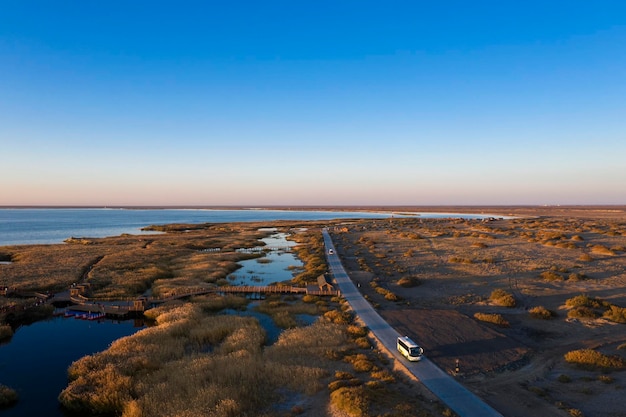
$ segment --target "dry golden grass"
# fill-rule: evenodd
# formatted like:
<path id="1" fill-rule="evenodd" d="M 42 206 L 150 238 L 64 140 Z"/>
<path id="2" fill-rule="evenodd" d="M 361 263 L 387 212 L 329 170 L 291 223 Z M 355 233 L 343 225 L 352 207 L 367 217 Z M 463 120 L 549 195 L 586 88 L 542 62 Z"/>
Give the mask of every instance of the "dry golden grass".
<path id="1" fill-rule="evenodd" d="M 289 330 L 283 333 L 276 344 L 263 350 L 264 332 L 256 320 L 237 316 L 212 316 L 206 314 L 201 306 L 189 303 L 163 308 L 151 313 L 157 325 L 116 341 L 107 351 L 83 358 L 73 363 L 68 372 L 71 382 L 60 396 L 60 401 L 69 409 L 76 411 L 121 414 L 128 416 L 211 415 L 217 416 L 254 415 L 279 400 L 276 394 L 280 386 L 310 395 L 323 387 L 320 381 L 333 367 L 326 352 L 346 349 L 347 341 L 345 331 L 338 325 L 322 321 L 307 327 Z"/>
<path id="2" fill-rule="evenodd" d="M 12 264 L 2 266 L 2 275 L 0 285 L 9 285 L 23 290 L 58 291 L 65 289 L 74 282 L 85 281 L 91 284 L 94 296 L 102 298 L 116 298 L 133 297 L 152 287 L 154 295 L 167 295 L 184 286 L 196 286 L 216 282 L 225 278 L 238 268 L 237 261 L 259 256 L 254 254 L 236 253 L 234 249 L 254 247 L 261 243 L 257 240 L 270 232 L 258 232 L 259 224 L 244 223 L 229 225 L 182 225 L 172 228 L 170 233 L 154 235 L 125 236 L 97 239 L 76 239 L 64 244 L 52 245 L 8 246 L 3 248 L 3 254 L 11 258 Z M 220 251 L 203 251 L 219 247 Z M 188 226 L 190 231 L 182 232 Z"/>
<path id="3" fill-rule="evenodd" d="M 11 326 L 7 325 L 4 325 L 0 324 L 0 342 L 6 340 L 10 339 L 13 335 L 13 331 Z"/>
<path id="4" fill-rule="evenodd" d="M 601 370 L 605 371 L 612 370 L 619 370 L 626 367 L 626 361 L 622 358 L 618 356 L 612 356 L 606 355 L 591 349 L 581 349 L 566 353 L 564 357 L 567 362 L 588 370 Z"/>
<path id="5" fill-rule="evenodd" d="M 0 384 L 0 409 L 5 407 L 9 407 L 17 402 L 19 398 L 17 392 L 11 388 L 4 385 Z"/>
<path id="6" fill-rule="evenodd" d="M 312 315 L 316 315 L 320 314 L 320 309 L 317 304 L 309 303 L 287 302 L 280 299 L 280 297 L 271 297 L 263 301 L 254 309 L 272 317 L 276 325 L 284 329 L 297 327 L 298 325 L 297 315 L 301 314 Z"/>
<path id="7" fill-rule="evenodd" d="M 501 289 L 496 289 L 491 292 L 490 299 L 495 305 L 511 308 L 515 307 L 517 303 L 513 294 Z"/>
<path id="8" fill-rule="evenodd" d="M 509 327 L 510 323 L 500 314 L 494 313 L 482 313 L 478 312 L 473 315 L 477 320 L 490 323 L 495 324 L 501 327 Z"/>
<path id="9" fill-rule="evenodd" d="M 548 320 L 553 318 L 557 315 L 554 312 L 542 306 L 538 306 L 531 308 L 529 311 L 530 316 L 536 319 Z"/>

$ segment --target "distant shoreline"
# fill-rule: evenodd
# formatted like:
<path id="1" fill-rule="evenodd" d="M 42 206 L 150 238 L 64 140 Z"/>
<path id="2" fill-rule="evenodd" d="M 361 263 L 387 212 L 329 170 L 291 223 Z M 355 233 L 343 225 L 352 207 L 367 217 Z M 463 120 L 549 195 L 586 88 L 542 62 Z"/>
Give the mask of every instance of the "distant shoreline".
<path id="1" fill-rule="evenodd" d="M 482 214 L 512 216 L 554 216 L 626 218 L 626 205 L 261 205 L 257 206 L 233 205 L 130 205 L 108 206 L 84 205 L 0 205 L 0 209 L 112 209 L 135 210 L 251 210 L 316 211 L 334 211 L 338 212 L 347 211 L 407 213 L 418 212 Z"/>

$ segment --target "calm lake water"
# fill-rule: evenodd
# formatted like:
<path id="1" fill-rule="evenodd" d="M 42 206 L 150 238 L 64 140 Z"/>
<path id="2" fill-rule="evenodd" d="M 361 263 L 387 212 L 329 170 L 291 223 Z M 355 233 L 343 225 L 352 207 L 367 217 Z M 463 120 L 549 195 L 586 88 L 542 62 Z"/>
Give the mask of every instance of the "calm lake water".
<path id="1" fill-rule="evenodd" d="M 389 218 L 391 213 L 323 211 L 258 210 L 155 209 L 0 209 L 0 245 L 60 243 L 70 237 L 100 237 L 117 236 L 125 233 L 134 234 L 142 234 L 141 228 L 151 225 L 178 223 L 211 223 L 289 220 L 322 220 L 360 218 Z M 444 218 L 448 217 L 477 219 L 490 217 L 490 215 L 470 215 L 455 213 L 414 213 L 422 218 Z"/>
<path id="2" fill-rule="evenodd" d="M 60 393 L 67 385 L 67 369 L 72 362 L 83 356 L 105 350 L 112 341 L 134 333 L 139 329 L 133 320 L 118 322 L 108 321 L 98 322 L 65 318 L 55 318 L 45 321 L 41 321 L 18 329 L 9 343 L 0 346 L 0 382 L 16 390 L 20 398 L 18 403 L 12 408 L 0 410 L 0 417 L 48 416 L 52 417 L 63 416 L 57 398 Z"/>
<path id="3" fill-rule="evenodd" d="M 324 220 L 348 218 L 386 218 L 392 214 L 386 213 L 309 211 L 267 210 L 210 210 L 162 209 L 14 209 L 0 209 L 0 245 L 60 243 L 70 237 L 100 237 L 117 236 L 125 233 L 134 234 L 142 234 L 141 228 L 151 225 L 178 223 L 205 223 L 244 222 L 286 220 Z"/>

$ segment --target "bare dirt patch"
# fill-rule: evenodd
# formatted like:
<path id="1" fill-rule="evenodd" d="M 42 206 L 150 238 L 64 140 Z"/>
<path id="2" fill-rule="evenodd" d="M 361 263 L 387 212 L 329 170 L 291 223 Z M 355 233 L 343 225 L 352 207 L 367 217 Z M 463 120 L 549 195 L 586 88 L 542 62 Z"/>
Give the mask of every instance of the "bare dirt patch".
<path id="1" fill-rule="evenodd" d="M 421 346 L 425 349 L 427 356 L 440 367 L 450 373 L 456 373 L 457 358 L 459 362 L 459 373 L 464 374 L 473 374 L 484 372 L 496 371 L 521 361 L 529 350 L 525 345 L 460 313 L 450 310 L 402 309 L 404 310 L 387 310 L 381 311 L 382 317 L 401 334 L 411 334 L 420 341 Z"/>
<path id="2" fill-rule="evenodd" d="M 396 219 L 360 222 L 333 230 L 333 239 L 346 268 L 365 295 L 379 311 L 399 332 L 407 334 L 424 346 L 428 356 L 444 370 L 456 375 L 459 380 L 506 416 L 553 416 L 582 415 L 604 417 L 623 415 L 624 371 L 614 371 L 606 378 L 601 371 L 583 371 L 565 363 L 563 356 L 569 351 L 584 348 L 596 349 L 610 355 L 626 356 L 625 350 L 616 348 L 626 342 L 626 326 L 601 318 L 568 317 L 572 309 L 565 306 L 566 300 L 582 294 L 601 299 L 617 307 L 626 307 L 626 212 L 621 208 L 577 208 L 514 209 L 502 214 L 526 214 L 534 217 L 513 219 L 463 220 Z M 509 308 L 497 304 L 489 297 L 496 288 L 505 291 L 515 297 L 515 307 Z M 476 320 L 475 313 L 500 315 L 510 325 L 502 327 Z M 536 307 L 554 316 L 550 319 L 535 319 L 529 312 Z M 408 275 L 416 285 L 408 288 L 397 284 Z M 460 362 L 460 373 L 456 373 L 456 359 Z"/>

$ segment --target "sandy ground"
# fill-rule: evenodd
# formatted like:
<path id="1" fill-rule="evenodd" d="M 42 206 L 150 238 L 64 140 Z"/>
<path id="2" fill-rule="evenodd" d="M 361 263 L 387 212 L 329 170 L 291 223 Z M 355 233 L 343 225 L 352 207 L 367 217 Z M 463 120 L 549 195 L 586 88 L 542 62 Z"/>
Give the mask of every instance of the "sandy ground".
<path id="1" fill-rule="evenodd" d="M 564 301 L 582 293 L 626 308 L 626 211 L 613 208 L 600 212 L 579 208 L 570 212 L 530 213 L 539 216 L 533 219 L 499 220 L 486 222 L 418 219 L 359 222 L 335 228 L 333 237 L 347 269 L 364 293 L 395 328 L 419 341 L 430 358 L 506 416 L 566 416 L 577 415 L 607 417 L 626 415 L 626 406 L 623 401 L 626 371 L 613 371 L 606 375 L 599 371 L 583 371 L 565 362 L 563 355 L 573 349 L 592 348 L 606 354 L 626 356 L 626 350 L 617 348 L 626 342 L 626 324 L 617 324 L 604 319 L 571 319 Z M 497 287 L 514 295 L 518 304 L 512 308 L 497 306 L 488 297 Z M 501 327 L 476 320 L 473 315 L 478 312 L 500 314 L 510 323 L 510 327 Z M 558 314 L 552 320 L 533 319 L 527 310 L 541 305 Z M 421 285 L 410 288 L 401 287 L 396 282 L 407 275 L 415 277 Z M 401 301 L 388 301 L 377 289 L 383 288 L 401 297 Z M 551 280 L 540 274 L 552 271 Z"/>

